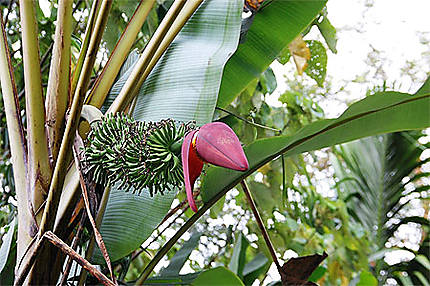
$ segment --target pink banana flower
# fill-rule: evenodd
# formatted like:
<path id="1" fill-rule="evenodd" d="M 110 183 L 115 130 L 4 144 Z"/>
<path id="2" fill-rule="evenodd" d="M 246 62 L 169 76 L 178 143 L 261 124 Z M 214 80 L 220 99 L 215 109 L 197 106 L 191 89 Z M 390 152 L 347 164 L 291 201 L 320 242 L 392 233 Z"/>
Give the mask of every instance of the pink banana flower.
<path id="1" fill-rule="evenodd" d="M 194 183 L 201 173 L 204 163 L 211 163 L 211 164 L 239 171 L 246 171 L 249 167 L 248 162 L 238 138 L 231 128 L 226 124 L 219 122 L 214 122 L 203 125 L 199 130 L 193 131 L 187 134 L 184 139 L 181 152 L 185 186 L 188 202 L 192 210 L 196 213 L 197 209 L 193 196 L 193 191 Z"/>

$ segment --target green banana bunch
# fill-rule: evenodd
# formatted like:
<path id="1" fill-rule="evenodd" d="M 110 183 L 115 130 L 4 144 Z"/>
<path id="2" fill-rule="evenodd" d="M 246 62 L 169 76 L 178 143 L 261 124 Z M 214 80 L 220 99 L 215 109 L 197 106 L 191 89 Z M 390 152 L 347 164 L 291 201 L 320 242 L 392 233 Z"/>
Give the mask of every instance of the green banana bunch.
<path id="1" fill-rule="evenodd" d="M 148 189 L 151 195 L 158 192 L 169 191 L 176 187 L 181 187 L 183 183 L 183 175 L 180 154 L 184 135 L 195 128 L 195 122 L 178 123 L 171 119 L 163 120 L 159 122 L 142 122 L 136 121 L 124 114 L 108 115 L 93 124 L 87 138 L 85 146 L 85 165 L 92 180 L 100 184 L 111 184 L 120 183 L 119 188 L 134 192 L 141 192 L 144 188 Z"/>

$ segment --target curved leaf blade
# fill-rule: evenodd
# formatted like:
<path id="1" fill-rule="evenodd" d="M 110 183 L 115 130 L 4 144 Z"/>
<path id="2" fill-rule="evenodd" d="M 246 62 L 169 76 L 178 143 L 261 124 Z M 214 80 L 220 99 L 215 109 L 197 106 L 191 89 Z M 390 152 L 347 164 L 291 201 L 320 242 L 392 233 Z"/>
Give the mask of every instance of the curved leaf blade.
<path id="1" fill-rule="evenodd" d="M 1 244 L 0 251 L 0 274 L 1 274 L 5 267 L 8 261 L 9 256 L 12 243 L 13 239 L 13 235 L 15 230 L 16 221 L 15 219 L 9 224 L 9 228 L 6 234 L 4 235 L 3 240 Z"/>
<path id="2" fill-rule="evenodd" d="M 281 0 L 274 0 L 266 5 L 256 14 L 251 27 L 247 33 L 245 42 L 241 44 L 236 52 L 228 62 L 225 68 L 222 80 L 217 106 L 224 107 L 231 103 L 238 94 L 254 79 L 260 76 L 276 58 L 285 47 L 309 25 L 322 9 L 325 5 L 325 0 L 308 1 L 304 0 L 285 1 Z"/>
<path id="3" fill-rule="evenodd" d="M 195 231 L 191 236 L 189 240 L 185 242 L 181 248 L 175 254 L 170 260 L 169 265 L 161 270 L 159 276 L 162 277 L 177 276 L 194 249 L 196 248 L 199 243 L 202 233 Z"/>
<path id="4" fill-rule="evenodd" d="M 191 285 L 197 286 L 202 285 L 202 286 L 217 285 L 244 285 L 242 281 L 232 272 L 224 267 L 220 266 L 203 272 L 195 279 Z"/>
<path id="5" fill-rule="evenodd" d="M 190 239 L 186 241 L 170 260 L 169 265 L 165 268 L 161 269 L 160 274 L 161 277 L 177 276 L 186 262 L 190 256 L 192 251 L 196 248 L 199 243 L 201 234 L 203 233 L 195 231 L 191 236 Z"/>
<path id="6" fill-rule="evenodd" d="M 229 270 L 230 270 L 239 277 L 243 279 L 243 273 L 245 265 L 246 253 L 246 251 L 249 245 L 249 242 L 244 235 L 243 235 L 241 231 L 236 237 L 235 245 L 234 246 L 232 256 L 230 262 L 228 266 Z"/>
<path id="7" fill-rule="evenodd" d="M 283 153 L 288 156 L 308 151 L 315 150 L 360 138 L 378 134 L 415 129 L 422 129 L 430 126 L 430 94 L 418 95 L 413 96 L 396 92 L 385 92 L 370 96 L 352 105 L 338 118 L 318 121 L 304 127 L 295 136 L 280 136 L 262 139 L 256 141 L 245 148 L 250 167 L 248 171 L 242 173 L 217 167 L 210 168 L 202 182 L 201 193 L 204 202 L 208 202 L 219 193 L 227 191 L 260 167 Z"/>
<path id="8" fill-rule="evenodd" d="M 156 121 L 170 117 L 182 121 L 196 120 L 198 125 L 211 122 L 216 103 L 223 69 L 226 62 L 236 49 L 239 38 L 243 1 L 235 0 L 213 0 L 202 3 L 197 13 L 193 15 L 163 56 L 147 80 L 140 92 L 134 116 L 138 120 L 145 120 Z"/>
<path id="9" fill-rule="evenodd" d="M 177 193 L 173 191 L 163 194 L 165 195 L 157 194 L 151 197 L 149 191 L 145 190 L 140 194 L 134 194 L 113 188 L 110 195 L 100 230 L 111 260 L 115 261 L 127 255 L 140 246 L 145 239 L 149 237 L 165 215 L 169 210 L 172 202 Z M 104 263 L 103 256 L 98 248 L 93 257 L 93 261 L 97 263 Z"/>

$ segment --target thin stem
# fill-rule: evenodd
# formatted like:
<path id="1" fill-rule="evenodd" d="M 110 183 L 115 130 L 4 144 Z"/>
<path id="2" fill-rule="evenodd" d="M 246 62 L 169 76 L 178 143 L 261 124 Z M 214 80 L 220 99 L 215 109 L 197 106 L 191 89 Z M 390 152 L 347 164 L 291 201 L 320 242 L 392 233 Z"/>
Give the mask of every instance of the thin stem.
<path id="1" fill-rule="evenodd" d="M 189 206 L 187 204 L 187 199 L 184 199 L 179 205 L 169 211 L 160 223 L 157 228 L 160 226 L 172 216 L 186 205 L 184 212 L 188 209 Z M 193 195 L 195 199 L 199 194 L 201 192 L 194 192 Z"/>
<path id="2" fill-rule="evenodd" d="M 75 162 L 79 175 L 80 183 L 85 206 L 87 215 L 89 219 L 92 226 L 95 239 L 101 251 L 106 262 L 106 264 L 110 272 L 111 278 L 115 283 L 115 277 L 113 273 L 111 262 L 105 245 L 101 235 L 99 231 L 95 221 L 91 213 L 89 200 L 88 196 L 87 185 L 83 176 L 80 163 L 81 159 L 79 155 L 79 149 L 83 147 L 83 142 L 78 133 L 75 138 L 75 143 L 73 147 L 73 151 Z"/>
<path id="3" fill-rule="evenodd" d="M 154 239 L 148 244 L 146 248 L 147 248 L 154 242 L 168 229 L 186 212 L 189 207 L 190 206 L 186 206 L 183 211 L 179 214 L 164 228 L 160 231 Z M 136 257 L 136 256 L 133 255 L 132 259 Z M 143 248 L 142 250 L 144 250 Z M 160 224 L 161 226 L 161 223 Z"/>
<path id="4" fill-rule="evenodd" d="M 283 132 L 282 131 L 278 129 L 273 128 L 256 123 L 249 120 L 243 117 L 233 113 L 233 112 L 227 110 L 220 107 L 216 107 L 216 109 L 222 111 L 239 119 L 247 123 L 256 127 L 273 131 L 279 133 Z"/>
<path id="5" fill-rule="evenodd" d="M 289 209 L 289 204 L 287 204 L 288 195 L 287 193 L 287 189 L 286 184 L 287 186 L 286 178 L 286 174 L 285 167 L 286 169 L 285 160 L 285 155 L 283 154 L 281 155 L 282 173 L 282 188 L 283 196 L 282 194 L 283 202 L 284 207 L 286 204 Z"/>
<path id="6" fill-rule="evenodd" d="M 105 189 L 103 193 L 102 199 L 101 199 L 95 222 L 96 227 L 99 228 L 101 224 L 110 194 L 112 188 L 109 184 Z M 90 260 L 93 254 L 95 245 L 95 241 L 94 236 L 92 236 L 88 245 L 85 258 L 88 260 Z M 79 279 L 78 285 L 83 285 L 85 281 L 87 276 L 87 272 L 81 272 Z"/>
<path id="7" fill-rule="evenodd" d="M 248 202 L 256 220 L 258 227 L 259 227 L 267 246 L 274 262 L 277 268 L 280 275 L 281 275 L 282 271 L 282 269 L 277 258 L 273 245 L 259 213 L 245 180 L 241 180 L 241 185 L 247 198 Z"/>
<path id="8" fill-rule="evenodd" d="M 129 52 L 134 40 L 137 36 L 139 32 L 154 4 L 155 0 L 141 0 L 133 15 L 110 56 L 100 75 L 97 79 L 91 91 L 86 100 L 86 103 L 100 108 L 102 105 L 121 67 Z"/>
<path id="9" fill-rule="evenodd" d="M 73 72 L 71 86 L 71 94 L 73 95 L 78 83 L 84 62 L 85 58 L 87 57 L 88 51 L 88 47 L 90 43 L 90 39 L 92 34 L 99 10 L 101 4 L 101 0 L 94 0 L 91 9 L 86 29 L 83 44 L 82 42 L 80 53 L 75 68 Z"/>
<path id="10" fill-rule="evenodd" d="M 54 45 L 54 41 L 53 43 L 52 41 L 50 45 L 44 54 L 41 59 L 40 65 L 43 66 L 48 58 L 49 58 L 50 54 L 52 51 Z"/>
<path id="11" fill-rule="evenodd" d="M 9 15 L 12 9 L 12 5 L 14 4 L 15 0 L 10 0 L 9 4 L 7 8 L 7 14 L 6 14 L 3 22 L 3 16 L 0 14 L 1 17 L 0 18 L 2 21 L 2 25 L 4 22 L 4 26 L 7 27 L 8 22 L 9 18 Z"/>

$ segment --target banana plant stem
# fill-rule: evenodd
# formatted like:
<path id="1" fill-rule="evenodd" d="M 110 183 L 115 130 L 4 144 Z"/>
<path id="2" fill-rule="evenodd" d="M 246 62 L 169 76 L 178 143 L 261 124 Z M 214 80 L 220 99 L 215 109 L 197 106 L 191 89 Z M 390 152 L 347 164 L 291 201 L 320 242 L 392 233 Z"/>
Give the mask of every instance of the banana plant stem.
<path id="1" fill-rule="evenodd" d="M 136 38 L 149 13 L 154 5 L 155 0 L 141 0 L 132 17 L 117 43 L 101 73 L 96 80 L 92 89 L 86 99 L 86 103 L 100 107 L 101 107 L 113 83 L 119 72 L 121 67 L 127 56 L 135 38 Z"/>
<path id="2" fill-rule="evenodd" d="M 97 18 L 95 26 L 90 42 L 88 50 L 88 55 L 85 59 L 81 74 L 75 92 L 70 110 L 70 114 L 68 118 L 60 148 L 58 158 L 54 170 L 53 179 L 49 187 L 49 191 L 47 200 L 39 230 L 40 236 L 42 236 L 44 232 L 53 228 L 54 224 L 61 192 L 66 174 L 67 169 L 67 165 L 71 156 L 70 150 L 72 146 L 75 133 L 82 108 L 87 87 L 91 74 L 91 69 L 94 65 L 97 47 L 98 47 L 101 40 L 102 32 L 104 29 L 112 2 L 110 1 L 103 1 L 100 8 L 100 13 Z"/>
<path id="3" fill-rule="evenodd" d="M 94 0 L 93 2 L 88 20 L 84 38 L 76 65 L 72 75 L 71 86 L 70 91 L 73 96 L 75 90 L 77 86 L 80 75 L 88 49 L 90 42 L 90 38 L 96 21 L 97 15 L 99 9 L 101 4 L 101 0 Z"/>
<path id="4" fill-rule="evenodd" d="M 282 269 L 277 258 L 274 248 L 264 224 L 253 199 L 245 180 L 241 180 L 241 185 L 246 196 L 251 209 L 253 213 L 257 223 L 258 227 L 259 227 L 265 241 L 270 253 L 279 273 L 281 274 L 282 273 Z"/>
<path id="5" fill-rule="evenodd" d="M 6 132 L 8 133 L 11 153 L 11 161 L 13 169 L 13 173 L 15 184 L 16 197 L 18 206 L 18 247 L 17 258 L 19 261 L 22 257 L 26 247 L 30 243 L 31 239 L 28 228 L 31 218 L 29 211 L 27 200 L 26 184 L 27 164 L 27 148 L 19 105 L 19 100 L 15 83 L 9 48 L 8 49 L 5 27 L 0 20 L 0 78 L 2 97 L 7 126 Z M 2 19 L 2 13 L 0 10 L 0 19 Z"/>
<path id="6" fill-rule="evenodd" d="M 136 86 L 153 58 L 153 57 L 163 40 L 165 36 L 187 1 L 185 0 L 176 0 L 172 5 L 165 17 L 163 19 L 150 41 L 147 45 L 123 87 L 120 93 L 110 107 L 107 113 L 115 113 L 125 109 L 128 104 L 132 99 L 135 90 L 141 87 Z"/>

